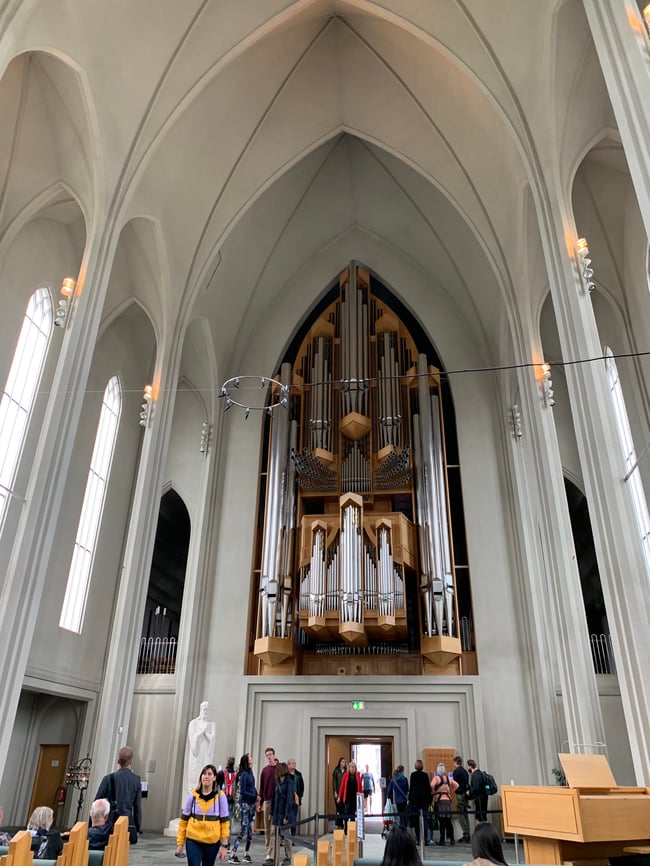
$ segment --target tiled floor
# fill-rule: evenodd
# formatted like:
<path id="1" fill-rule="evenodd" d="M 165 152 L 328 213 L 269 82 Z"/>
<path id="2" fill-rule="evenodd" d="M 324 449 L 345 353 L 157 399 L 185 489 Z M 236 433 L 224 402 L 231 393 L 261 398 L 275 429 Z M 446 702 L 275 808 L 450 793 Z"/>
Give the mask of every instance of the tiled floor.
<path id="1" fill-rule="evenodd" d="M 152 864 L 182 864 L 184 860 L 178 860 L 174 857 L 175 847 L 174 839 L 161 834 L 145 833 L 136 846 L 131 849 L 128 866 L 152 866 Z M 434 845 L 425 847 L 425 860 L 450 860 L 460 863 L 467 863 L 472 857 L 469 844 L 457 844 L 452 847 L 448 845 L 441 847 Z M 366 838 L 363 844 L 363 856 L 381 859 L 383 855 L 384 843 L 381 837 L 381 821 L 371 819 L 366 822 Z M 256 834 L 253 839 L 251 854 L 255 866 L 262 866 L 264 859 L 264 836 Z M 508 846 L 505 852 L 506 860 L 511 863 L 515 861 L 514 846 Z M 295 844 L 293 854 L 304 850 L 311 855 L 310 851 Z M 240 860 L 243 853 L 243 845 L 240 851 Z"/>

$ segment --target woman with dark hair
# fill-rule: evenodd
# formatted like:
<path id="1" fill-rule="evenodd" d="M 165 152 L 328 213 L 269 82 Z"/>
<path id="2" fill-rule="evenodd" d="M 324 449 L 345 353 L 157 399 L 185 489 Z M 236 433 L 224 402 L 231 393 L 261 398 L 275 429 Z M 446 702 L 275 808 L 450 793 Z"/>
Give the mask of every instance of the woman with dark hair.
<path id="1" fill-rule="evenodd" d="M 332 774 L 332 782 L 335 805 L 337 815 L 342 815 L 344 811 L 344 804 L 338 800 L 343 776 L 347 769 L 347 762 L 345 757 L 341 757 L 338 762 Z M 343 820 L 337 817 L 335 823 L 336 827 L 341 828 L 343 827 Z"/>
<path id="2" fill-rule="evenodd" d="M 491 866 L 491 864 L 499 864 L 499 866 L 507 866 L 504 856 L 500 837 L 494 825 L 487 822 L 481 822 L 476 825 L 471 841 L 471 848 L 474 860 L 464 866 Z"/>
<path id="3" fill-rule="evenodd" d="M 230 834 L 229 812 L 226 796 L 220 788 L 219 781 L 223 784 L 223 773 L 218 774 L 216 767 L 212 764 L 207 764 L 202 769 L 196 789 L 190 792 L 183 807 L 178 829 L 176 856 L 182 856 L 184 846 L 189 866 L 214 866 L 217 856 L 222 860 L 226 858 L 226 848 Z"/>
<path id="4" fill-rule="evenodd" d="M 291 855 L 292 843 L 290 830 L 293 822 L 295 800 L 292 781 L 288 765 L 284 762 L 280 762 L 276 767 L 276 780 L 272 804 L 272 820 L 273 826 L 278 828 L 280 845 L 284 844 L 285 855 L 282 861 L 282 866 L 288 866 L 291 862 Z"/>
<path id="5" fill-rule="evenodd" d="M 391 799 L 396 808 L 399 818 L 399 824 L 405 828 L 407 825 L 407 806 L 409 791 L 409 783 L 404 774 L 404 767 L 400 764 L 395 769 L 387 789 L 386 796 L 387 800 Z"/>
<path id="6" fill-rule="evenodd" d="M 240 823 L 240 830 L 234 842 L 233 849 L 227 860 L 232 863 L 240 863 L 236 853 L 242 840 L 246 835 L 244 862 L 249 863 L 253 862 L 249 853 L 251 845 L 255 816 L 255 807 L 258 794 L 252 769 L 252 756 L 247 752 L 241 758 L 238 771 L 239 793 Z"/>
<path id="7" fill-rule="evenodd" d="M 383 859 L 380 866 L 422 866 L 422 863 L 415 840 L 408 828 L 395 824 L 388 833 L 385 846 Z"/>

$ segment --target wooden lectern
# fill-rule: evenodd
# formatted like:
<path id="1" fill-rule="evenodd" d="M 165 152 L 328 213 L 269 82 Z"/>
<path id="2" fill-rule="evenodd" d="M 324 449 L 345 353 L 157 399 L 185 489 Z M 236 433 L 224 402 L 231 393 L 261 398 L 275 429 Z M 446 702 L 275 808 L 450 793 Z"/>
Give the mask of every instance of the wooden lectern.
<path id="1" fill-rule="evenodd" d="M 526 862 L 541 864 L 562 864 L 568 861 L 593 860 L 625 855 L 624 848 L 632 844 L 650 841 L 650 788 L 617 786 L 607 760 L 604 755 L 560 754 L 559 758 L 570 787 L 505 786 L 501 788 L 505 832 L 522 835 L 524 841 Z"/>

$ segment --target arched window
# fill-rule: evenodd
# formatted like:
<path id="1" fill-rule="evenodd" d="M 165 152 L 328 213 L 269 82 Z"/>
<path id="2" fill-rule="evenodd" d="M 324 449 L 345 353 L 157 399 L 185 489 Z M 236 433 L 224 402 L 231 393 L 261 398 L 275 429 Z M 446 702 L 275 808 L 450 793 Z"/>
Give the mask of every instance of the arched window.
<path id="1" fill-rule="evenodd" d="M 66 591 L 59 623 L 60 627 L 77 633 L 81 632 L 94 556 L 117 433 L 121 409 L 121 390 L 118 377 L 114 376 L 108 383 L 104 393 L 100 416 L 73 553 Z"/>
<path id="2" fill-rule="evenodd" d="M 4 518 L 10 498 L 13 494 L 13 486 L 32 410 L 43 369 L 53 325 L 52 304 L 48 288 L 39 288 L 32 295 L 29 301 L 0 406 L 0 526 Z"/>
<path id="3" fill-rule="evenodd" d="M 605 360 L 608 379 L 622 452 L 626 471 L 625 478 L 629 491 L 641 540 L 647 570 L 650 574 L 650 516 L 642 481 L 619 376 L 615 359 L 610 348 L 605 346 Z"/>

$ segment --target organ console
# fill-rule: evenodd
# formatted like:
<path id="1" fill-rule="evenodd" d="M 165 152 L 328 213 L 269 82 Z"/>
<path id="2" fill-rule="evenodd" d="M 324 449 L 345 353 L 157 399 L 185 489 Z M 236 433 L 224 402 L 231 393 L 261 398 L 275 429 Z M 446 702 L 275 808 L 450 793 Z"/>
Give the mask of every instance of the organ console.
<path id="1" fill-rule="evenodd" d="M 505 831 L 523 836 L 527 863 L 556 864 L 586 860 L 604 860 L 616 856 L 624 856 L 628 848 L 639 842 L 650 843 L 650 788 L 617 786 L 606 759 L 603 755 L 561 754 L 560 758 L 569 787 L 505 786 L 501 788 L 504 825 Z"/>
<path id="2" fill-rule="evenodd" d="M 287 663 L 293 665 L 299 642 L 307 652 L 310 646 L 332 644 L 357 652 L 373 651 L 380 644 L 418 655 L 422 666 L 430 662 L 446 672 L 460 672 L 461 649 L 451 533 L 439 371 L 420 350 L 399 317 L 373 293 L 369 273 L 353 263 L 340 275 L 338 297 L 318 315 L 292 362 L 283 364 L 277 382 L 290 387 L 287 407 L 274 410 L 270 426 L 254 649 L 260 673 L 285 671 Z"/>

